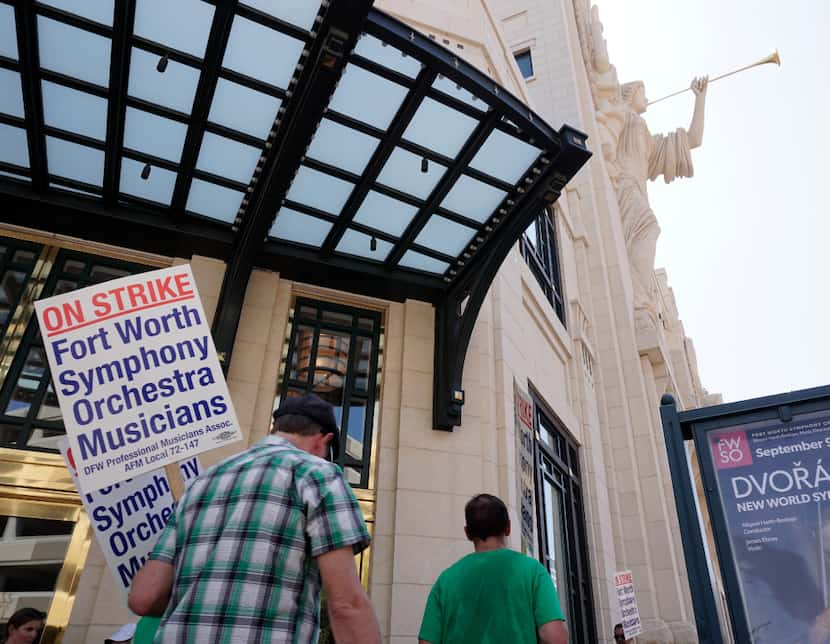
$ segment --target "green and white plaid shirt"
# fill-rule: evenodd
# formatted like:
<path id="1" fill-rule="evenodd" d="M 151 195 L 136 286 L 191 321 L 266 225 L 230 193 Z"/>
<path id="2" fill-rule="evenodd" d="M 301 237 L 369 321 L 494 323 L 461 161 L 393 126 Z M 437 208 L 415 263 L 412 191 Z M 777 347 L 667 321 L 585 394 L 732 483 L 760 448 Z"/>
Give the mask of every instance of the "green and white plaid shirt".
<path id="1" fill-rule="evenodd" d="M 175 567 L 175 579 L 170 600 L 154 642 L 158 644 L 312 643 L 318 641 L 321 580 L 315 557 L 335 549 L 351 546 L 357 554 L 369 545 L 370 538 L 355 496 L 339 467 L 303 451 L 277 436 L 269 436 L 247 451 L 223 461 L 198 478 L 180 500 L 150 558 L 170 563 Z"/>

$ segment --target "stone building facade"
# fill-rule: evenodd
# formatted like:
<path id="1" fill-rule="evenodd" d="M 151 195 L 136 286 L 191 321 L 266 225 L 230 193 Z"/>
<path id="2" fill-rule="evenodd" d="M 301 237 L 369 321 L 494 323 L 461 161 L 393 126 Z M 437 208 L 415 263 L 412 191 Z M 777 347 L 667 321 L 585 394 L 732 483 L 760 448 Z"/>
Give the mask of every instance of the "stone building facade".
<path id="1" fill-rule="evenodd" d="M 665 270 L 653 272 L 653 317 L 646 320 L 635 314 L 633 280 L 615 191 L 598 144 L 602 140 L 591 55 L 598 32 L 586 0 L 380 0 L 375 5 L 424 33 L 491 76 L 558 128 L 564 121 L 587 133 L 594 156 L 509 255 L 494 281 L 480 313 L 466 357 L 463 384 L 466 396 L 462 425 L 450 433 L 432 430 L 432 399 L 435 314 L 432 305 L 412 299 L 396 302 L 327 289 L 256 268 L 248 285 L 227 380 L 246 441 L 201 457 L 205 466 L 258 441 L 268 432 L 271 411 L 310 358 L 311 337 L 325 338 L 331 354 L 316 356 L 351 382 L 349 439 L 360 464 L 348 471 L 374 535 L 371 550 L 359 564 L 388 643 L 415 642 L 426 595 L 441 570 L 471 549 L 463 534 L 463 505 L 473 493 L 490 492 L 504 498 L 518 527 L 519 479 L 516 464 L 515 389 L 525 392 L 533 402 L 536 445 L 536 517 L 534 553 L 548 566 L 558 585 L 576 642 L 610 641 L 618 613 L 612 580 L 617 570 L 632 570 L 645 632 L 637 641 L 662 643 L 697 641 L 658 410 L 661 394 L 671 392 L 685 409 L 714 402 L 701 384 L 691 340 L 686 337 Z M 87 536 L 88 554 L 76 562 L 74 599 L 64 643 L 98 642 L 131 618 L 97 547 Z M 10 245 L 30 244 L 36 254 L 49 247 L 149 267 L 191 262 L 207 315 L 215 311 L 225 270 L 222 260 L 201 256 L 173 257 L 148 254 L 2 223 L 0 234 Z M 6 613 L 26 599 L 7 596 Z M 351 363 L 342 342 L 359 346 Z M 513 546 L 520 548 L 519 530 L 514 530 Z"/>

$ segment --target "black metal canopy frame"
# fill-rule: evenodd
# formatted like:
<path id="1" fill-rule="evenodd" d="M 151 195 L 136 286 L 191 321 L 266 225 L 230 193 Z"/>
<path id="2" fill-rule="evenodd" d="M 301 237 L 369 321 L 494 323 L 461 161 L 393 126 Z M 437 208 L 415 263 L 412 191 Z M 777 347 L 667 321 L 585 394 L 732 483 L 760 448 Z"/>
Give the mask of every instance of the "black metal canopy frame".
<path id="1" fill-rule="evenodd" d="M 183 256 L 202 254 L 228 261 L 214 323 L 214 340 L 228 367 L 250 272 L 257 266 L 277 270 L 286 278 L 397 301 L 413 298 L 431 302 L 436 308 L 433 425 L 447 431 L 461 423 L 463 363 L 475 320 L 495 274 L 524 231 L 590 157 L 583 134 L 565 125 L 558 133 L 503 87 L 433 40 L 371 6 L 372 0 L 308 0 L 308 6 L 195 0 L 152 4 L 144 0 L 114 0 L 111 16 L 80 2 L 76 13 L 53 7 L 51 1 L 0 0 L 0 52 L 0 92 L 11 92 L 12 101 L 0 102 L 0 211 L 3 221 L 152 252 Z M 106 114 L 105 132 L 74 109 L 75 103 Z M 108 54 L 108 65 L 96 75 L 96 60 L 83 61 L 84 52 Z M 55 51 L 82 52 L 78 55 L 56 56 Z"/>

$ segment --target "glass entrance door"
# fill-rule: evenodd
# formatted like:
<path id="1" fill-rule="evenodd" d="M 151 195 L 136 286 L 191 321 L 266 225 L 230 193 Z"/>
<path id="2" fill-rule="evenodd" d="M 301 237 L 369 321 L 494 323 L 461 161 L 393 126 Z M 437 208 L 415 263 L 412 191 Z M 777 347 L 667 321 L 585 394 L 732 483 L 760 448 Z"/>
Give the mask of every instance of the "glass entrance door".
<path id="1" fill-rule="evenodd" d="M 90 521 L 83 511 L 77 494 L 68 488 L 72 484 L 60 457 L 49 454 L 28 456 L 25 452 L 0 448 L 0 642 L 5 640 L 5 624 L 14 613 L 23 608 L 34 608 L 46 615 L 42 636 L 34 641 L 43 644 L 59 643 L 67 627 L 79 580 L 91 540 Z M 36 481 L 49 483 L 52 489 L 38 489 L 31 486 Z"/>
<path id="2" fill-rule="evenodd" d="M 597 641 L 584 525 L 578 447 L 537 401 L 535 406 L 536 456 L 536 478 L 540 557 L 555 585 L 566 620 L 570 644 L 592 644 Z"/>
<path id="3" fill-rule="evenodd" d="M 542 510 L 544 517 L 544 552 L 545 562 L 557 591 L 567 623 L 571 622 L 569 609 L 571 593 L 567 572 L 565 542 L 565 525 L 563 513 L 563 493 L 559 485 L 547 473 L 543 473 L 541 482 Z"/>

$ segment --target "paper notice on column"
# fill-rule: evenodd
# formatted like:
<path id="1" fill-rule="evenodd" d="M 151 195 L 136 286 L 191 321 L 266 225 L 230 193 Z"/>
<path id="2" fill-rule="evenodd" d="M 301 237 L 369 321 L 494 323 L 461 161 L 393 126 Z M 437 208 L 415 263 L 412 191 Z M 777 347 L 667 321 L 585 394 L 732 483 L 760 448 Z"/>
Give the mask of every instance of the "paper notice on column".
<path id="1" fill-rule="evenodd" d="M 201 452 L 239 440 L 242 436 L 189 264 L 121 278 L 35 302 L 35 306 L 52 377 L 75 461 L 81 490 L 94 491 L 189 458 Z"/>
<path id="2" fill-rule="evenodd" d="M 174 500 L 168 480 L 163 470 L 156 470 L 93 492 L 81 493 L 81 498 L 99 545 L 118 588 L 126 595 L 133 579 L 155 546 L 173 511 Z M 178 463 L 186 488 L 190 485 L 201 472 L 201 466 L 197 456 Z M 67 439 L 59 441 L 59 448 L 76 485 L 78 481 L 73 455 Z"/>
<path id="3" fill-rule="evenodd" d="M 514 380 L 514 397 L 516 440 L 516 451 L 519 493 L 519 507 L 523 552 L 535 558 L 535 516 L 534 454 L 533 405 L 528 395 L 524 393 Z"/>
<path id="4" fill-rule="evenodd" d="M 615 589 L 621 613 L 621 621 L 623 628 L 625 639 L 636 637 L 643 632 L 633 583 L 633 577 L 631 571 L 623 571 L 615 574 Z"/>

